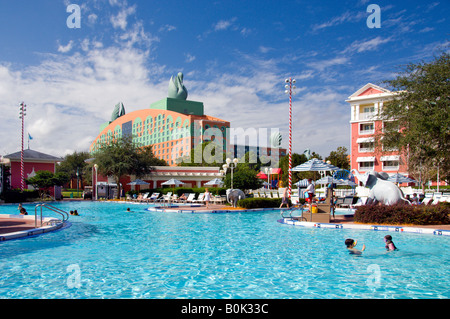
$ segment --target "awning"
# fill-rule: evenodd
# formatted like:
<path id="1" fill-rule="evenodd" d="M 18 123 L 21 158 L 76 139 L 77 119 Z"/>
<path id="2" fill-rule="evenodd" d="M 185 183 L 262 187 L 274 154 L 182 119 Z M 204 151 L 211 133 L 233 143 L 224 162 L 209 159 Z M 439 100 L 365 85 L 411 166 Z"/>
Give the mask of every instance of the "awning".
<path id="1" fill-rule="evenodd" d="M 355 160 L 359 163 L 360 162 L 373 162 L 375 161 L 375 157 L 359 157 Z"/>
<path id="2" fill-rule="evenodd" d="M 365 138 L 358 138 L 356 142 L 356 143 L 360 144 L 361 143 L 367 143 L 374 142 L 375 140 L 375 138 L 373 137 L 367 137 Z"/>
<path id="3" fill-rule="evenodd" d="M 271 171 L 270 175 L 271 174 L 277 174 L 275 175 L 279 174 L 282 174 L 281 168 L 272 168 Z"/>
<path id="4" fill-rule="evenodd" d="M 389 156 L 381 156 L 380 160 L 383 161 L 396 161 L 400 160 L 400 156 L 398 155 L 393 155 Z"/>

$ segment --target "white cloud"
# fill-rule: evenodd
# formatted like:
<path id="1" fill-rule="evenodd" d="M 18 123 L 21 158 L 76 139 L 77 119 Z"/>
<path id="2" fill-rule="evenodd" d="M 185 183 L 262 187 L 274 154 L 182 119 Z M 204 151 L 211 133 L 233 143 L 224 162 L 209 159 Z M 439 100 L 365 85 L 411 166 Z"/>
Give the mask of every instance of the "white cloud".
<path id="1" fill-rule="evenodd" d="M 355 52 L 360 53 L 362 52 L 375 50 L 381 45 L 388 42 L 392 41 L 392 37 L 384 38 L 383 38 L 379 36 L 370 40 L 356 41 L 355 41 L 342 52 L 344 53 L 348 53 Z"/>
<path id="2" fill-rule="evenodd" d="M 150 80 L 149 73 L 146 63 L 149 53 L 135 49 L 116 47 L 93 49 L 84 54 L 76 53 L 70 56 L 48 55 L 47 59 L 37 66 L 25 68 L 19 72 L 14 72 L 11 65 L 0 65 L 0 82 L 5 83 L 0 90 L 0 107 L 3 119 L 0 137 L 1 152 L 16 152 L 19 144 L 18 107 L 22 98 L 28 106 L 26 128 L 34 138 L 31 147 L 54 155 L 63 156 L 62 152 L 72 152 L 76 150 L 88 150 L 90 144 L 98 134 L 99 126 L 108 120 L 116 103 L 122 101 L 129 112 L 147 107 L 152 102 L 164 97 L 164 90 L 160 90 L 160 82 Z M 158 68 L 151 73 L 159 73 Z"/>
<path id="3" fill-rule="evenodd" d="M 326 60 L 322 60 L 308 63 L 308 67 L 309 66 L 321 72 L 325 70 L 325 69 L 333 66 L 345 64 L 349 62 L 349 59 L 346 57 L 336 57 Z"/>
<path id="4" fill-rule="evenodd" d="M 340 25 L 344 23 L 351 22 L 357 22 L 365 18 L 366 16 L 366 12 L 360 11 L 355 14 L 356 13 L 347 11 L 338 16 L 334 17 L 328 21 L 324 22 L 320 24 L 316 24 L 312 26 L 313 31 L 317 31 L 323 29 Z"/>
<path id="5" fill-rule="evenodd" d="M 234 18 L 227 20 L 221 20 L 217 22 L 214 26 L 214 30 L 217 31 L 221 31 L 226 30 L 232 26 L 236 20 L 237 19 L 235 16 Z"/>
<path id="6" fill-rule="evenodd" d="M 186 63 L 190 63 L 194 61 L 197 58 L 189 53 L 186 53 L 185 56 L 186 59 L 185 60 Z"/>
<path id="7" fill-rule="evenodd" d="M 98 18 L 98 16 L 97 15 L 93 13 L 94 14 L 90 14 L 88 17 L 88 23 L 91 25 L 95 24 Z"/>
<path id="8" fill-rule="evenodd" d="M 73 46 L 73 40 L 70 40 L 68 44 L 65 46 L 64 46 L 60 44 L 59 45 L 57 50 L 62 53 L 66 53 L 70 51 L 71 51 L 71 50 Z"/>
<path id="9" fill-rule="evenodd" d="M 126 30 L 128 24 L 128 20 L 127 22 L 128 17 L 136 12 L 136 5 L 126 8 L 122 8 L 122 10 L 115 16 L 111 16 L 110 21 L 115 29 L 119 28 L 123 30 Z"/>
<path id="10" fill-rule="evenodd" d="M 159 32 L 168 32 L 173 31 L 177 29 L 175 26 L 167 24 L 164 25 L 159 28 Z"/>

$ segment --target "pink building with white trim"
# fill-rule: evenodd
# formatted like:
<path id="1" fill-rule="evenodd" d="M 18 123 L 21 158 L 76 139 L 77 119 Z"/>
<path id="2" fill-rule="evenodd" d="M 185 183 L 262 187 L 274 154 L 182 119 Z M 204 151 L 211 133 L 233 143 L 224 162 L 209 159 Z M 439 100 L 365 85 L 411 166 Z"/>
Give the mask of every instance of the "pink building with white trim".
<path id="1" fill-rule="evenodd" d="M 375 133 L 383 129 L 383 124 L 378 115 L 385 102 L 391 100 L 395 93 L 373 84 L 368 83 L 350 96 L 346 101 L 350 104 L 351 108 L 351 146 L 350 151 L 351 169 L 355 169 L 362 173 L 369 170 L 373 170 L 379 172 L 383 171 L 389 174 L 399 173 L 408 176 L 408 169 L 405 154 L 401 154 L 398 150 L 388 150 L 383 148 L 380 150 L 376 150 L 375 145 Z"/>

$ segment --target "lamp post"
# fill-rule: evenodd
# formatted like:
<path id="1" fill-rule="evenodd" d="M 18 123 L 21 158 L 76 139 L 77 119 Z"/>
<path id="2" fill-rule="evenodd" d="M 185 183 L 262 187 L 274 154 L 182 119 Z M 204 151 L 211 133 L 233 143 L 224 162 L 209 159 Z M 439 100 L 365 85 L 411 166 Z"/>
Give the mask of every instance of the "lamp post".
<path id="1" fill-rule="evenodd" d="M 22 125 L 21 144 L 21 187 L 20 185 L 22 193 L 23 192 L 25 187 L 24 170 L 24 119 L 26 115 L 26 106 L 23 101 L 20 105 L 19 110 L 19 117 L 22 121 Z"/>
<path id="2" fill-rule="evenodd" d="M 270 172 L 271 168 L 266 167 L 265 170 L 266 176 L 267 174 L 268 182 L 267 180 L 268 184 L 268 190 L 270 190 Z"/>
<path id="3" fill-rule="evenodd" d="M 95 189 L 95 200 L 99 199 L 98 198 L 97 189 L 97 182 L 98 174 L 97 176 L 98 170 L 98 165 L 96 164 L 94 164 L 95 174 L 95 184 L 93 184 L 93 189 Z"/>
<path id="4" fill-rule="evenodd" d="M 77 166 L 77 173 L 76 171 L 77 181 L 77 199 L 79 196 L 79 169 Z"/>
<path id="5" fill-rule="evenodd" d="M 291 78 L 285 80 L 286 85 L 285 86 L 285 93 L 290 95 L 289 96 L 289 148 L 288 152 L 289 156 L 289 167 L 288 174 L 289 178 L 288 185 L 288 192 L 290 198 L 291 196 L 292 171 L 291 173 L 292 166 L 292 95 L 296 93 L 295 92 L 296 86 L 295 87 L 296 80 Z"/>
<path id="6" fill-rule="evenodd" d="M 229 167 L 231 170 L 231 189 L 233 189 L 233 172 L 234 168 L 236 168 L 239 161 L 237 158 L 235 158 L 232 160 L 229 158 L 226 159 L 226 164 L 223 165 L 223 168 L 225 172 Z"/>

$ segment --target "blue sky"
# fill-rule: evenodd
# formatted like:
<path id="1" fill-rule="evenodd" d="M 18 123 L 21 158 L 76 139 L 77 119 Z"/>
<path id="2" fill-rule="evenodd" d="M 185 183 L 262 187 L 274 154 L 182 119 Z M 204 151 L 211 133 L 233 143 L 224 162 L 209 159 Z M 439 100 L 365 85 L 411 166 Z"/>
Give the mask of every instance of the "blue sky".
<path id="1" fill-rule="evenodd" d="M 20 150 L 19 104 L 23 101 L 27 104 L 26 131 L 32 135 L 31 148 L 59 156 L 76 151 L 86 151 L 99 132 L 99 126 L 109 120 L 115 104 L 120 101 L 124 103 L 127 112 L 142 109 L 167 96 L 168 81 L 172 75 L 183 72 L 190 99 L 204 102 L 206 114 L 230 121 L 233 127 L 279 128 L 283 136 L 283 145 L 288 146 L 288 98 L 284 93 L 284 79 L 289 76 L 297 79 L 297 92 L 293 100 L 293 151 L 301 153 L 308 148 L 325 157 L 339 146 L 350 146 L 349 105 L 344 100 L 368 82 L 376 84 L 394 77 L 400 66 L 411 62 L 428 61 L 441 49 L 448 50 L 450 5 L 448 1 L 284 1 L 220 1 L 68 0 L 12 1 L 0 0 L 0 110 L 2 114 L 0 125 L 0 154 L 5 155 Z M 66 22 L 71 13 L 65 12 L 70 3 L 81 6 L 81 28 L 69 29 Z M 368 28 L 368 4 L 377 4 L 381 9 L 381 28 Z"/>

